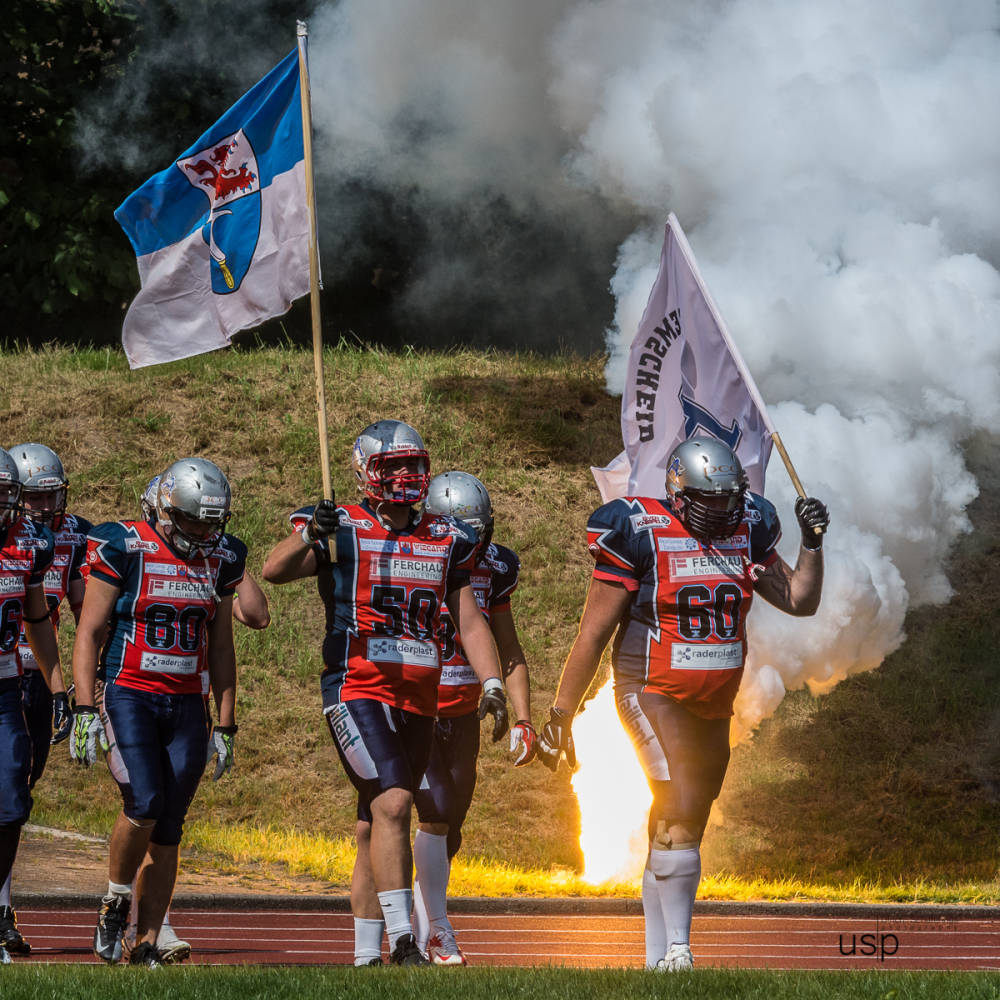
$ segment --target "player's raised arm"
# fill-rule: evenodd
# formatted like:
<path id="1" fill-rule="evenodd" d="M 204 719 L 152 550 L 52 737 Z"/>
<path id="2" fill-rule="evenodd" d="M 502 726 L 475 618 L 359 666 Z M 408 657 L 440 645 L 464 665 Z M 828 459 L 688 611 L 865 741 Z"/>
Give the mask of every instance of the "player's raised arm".
<path id="1" fill-rule="evenodd" d="M 822 544 L 830 519 L 826 506 L 816 499 L 799 497 L 794 507 L 801 532 L 801 544 L 794 571 L 780 556 L 771 562 L 756 579 L 754 589 L 760 596 L 779 609 L 794 616 L 811 616 L 817 611 L 821 598 L 824 570 Z"/>
<path id="2" fill-rule="evenodd" d="M 308 518 L 273 548 L 262 569 L 262 576 L 267 582 L 281 584 L 317 575 L 319 561 L 315 547 L 323 544 L 325 539 L 336 531 L 339 523 L 336 502 L 331 499 L 322 499 L 316 504 Z"/>

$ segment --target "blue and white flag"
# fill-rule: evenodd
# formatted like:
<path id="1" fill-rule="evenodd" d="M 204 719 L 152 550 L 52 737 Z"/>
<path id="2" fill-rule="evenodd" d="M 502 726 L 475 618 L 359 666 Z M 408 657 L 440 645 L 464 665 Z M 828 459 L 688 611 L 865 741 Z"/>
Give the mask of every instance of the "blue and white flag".
<path id="1" fill-rule="evenodd" d="M 766 467 L 771 449 L 773 428 L 755 384 L 732 341 L 700 275 L 693 254 L 675 215 L 669 214 L 658 274 L 631 346 L 622 401 L 621 424 L 625 449 L 606 468 L 591 468 L 605 502 L 620 496 L 665 496 L 666 460 L 678 444 L 696 434 L 708 434 L 724 442 L 736 453 L 748 475 L 751 491 L 762 494 Z"/>
<path id="2" fill-rule="evenodd" d="M 123 328 L 123 344 L 131 368 L 172 361 L 227 346 L 235 333 L 288 311 L 293 300 L 309 292 L 310 221 L 306 193 L 299 59 L 296 49 L 251 89 L 170 166 L 154 175 L 124 201 L 114 214 L 135 249 L 141 286 L 127 313 Z"/>

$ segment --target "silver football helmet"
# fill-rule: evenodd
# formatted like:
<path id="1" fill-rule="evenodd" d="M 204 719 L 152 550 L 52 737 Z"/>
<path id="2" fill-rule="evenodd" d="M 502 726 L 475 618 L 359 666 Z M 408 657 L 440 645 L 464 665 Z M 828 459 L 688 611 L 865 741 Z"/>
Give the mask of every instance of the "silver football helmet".
<path id="1" fill-rule="evenodd" d="M 399 420 L 380 420 L 364 429 L 355 441 L 352 454 L 352 466 L 360 493 L 373 501 L 412 505 L 420 502 L 426 496 L 430 478 L 430 459 L 422 438 L 413 427 Z M 397 468 L 387 471 L 386 466 L 394 459 L 413 459 L 412 469 L 402 470 Z"/>
<path id="2" fill-rule="evenodd" d="M 13 457 L 5 450 L 0 447 L 0 531 L 4 529 L 17 518 L 21 509 L 21 486 L 18 466 Z"/>
<path id="3" fill-rule="evenodd" d="M 230 516 L 231 491 L 227 478 L 215 464 L 204 458 L 192 457 L 179 460 L 166 469 L 160 476 L 156 500 L 156 516 L 161 532 L 182 559 L 207 558 L 216 547 L 221 539 Z"/>
<path id="4" fill-rule="evenodd" d="M 736 454 L 720 441 L 708 435 L 690 439 L 677 446 L 668 459 L 666 473 L 667 500 L 672 508 L 693 535 L 703 539 L 726 538 L 734 534 L 742 522 L 748 479 Z"/>
<path id="5" fill-rule="evenodd" d="M 37 523 L 43 523 L 57 530 L 61 527 L 66 508 L 69 483 L 58 455 L 47 446 L 37 443 L 23 443 L 8 449 L 18 467 L 22 489 L 21 502 L 25 515 Z"/>
<path id="6" fill-rule="evenodd" d="M 473 475 L 460 471 L 449 471 L 437 475 L 430 482 L 424 508 L 428 513 L 449 515 L 461 520 L 475 530 L 482 551 L 490 545 L 494 524 L 494 513 L 488 492 L 482 482 Z"/>

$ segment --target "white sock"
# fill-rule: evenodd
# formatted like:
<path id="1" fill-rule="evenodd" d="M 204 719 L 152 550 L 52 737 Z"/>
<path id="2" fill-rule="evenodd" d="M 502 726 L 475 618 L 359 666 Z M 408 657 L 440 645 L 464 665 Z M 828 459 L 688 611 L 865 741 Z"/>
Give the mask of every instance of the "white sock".
<path id="1" fill-rule="evenodd" d="M 11 873 L 9 873 L 0 890 L 0 906 L 11 906 L 12 871 Z"/>
<path id="2" fill-rule="evenodd" d="M 354 966 L 366 966 L 372 959 L 381 958 L 382 950 L 382 941 L 385 928 L 384 921 L 376 919 L 368 919 L 354 917 L 354 926 L 355 942 L 354 951 Z"/>
<path id="3" fill-rule="evenodd" d="M 399 937 L 413 933 L 411 921 L 412 900 L 413 894 L 411 889 L 400 889 L 381 892 L 377 894 L 379 903 L 382 909 L 385 925 L 385 929 L 390 945 L 390 949 L 394 948 Z"/>
<path id="4" fill-rule="evenodd" d="M 414 839 L 413 853 L 419 896 L 423 912 L 418 914 L 418 928 L 423 923 L 426 927 L 424 944 L 433 930 L 452 930 L 447 914 L 447 889 L 450 877 L 450 862 L 447 851 L 447 836 L 431 834 L 418 829 Z M 422 940 L 418 935 L 418 944 Z"/>
<path id="5" fill-rule="evenodd" d="M 426 952 L 427 944 L 430 934 L 430 927 L 420 881 L 416 879 L 413 890 L 413 926 L 417 944 L 421 951 Z"/>
<path id="6" fill-rule="evenodd" d="M 667 934 L 656 879 L 647 866 L 643 871 L 642 886 L 642 903 L 645 922 L 646 967 L 652 970 L 665 955 L 667 950 Z"/>
<path id="7" fill-rule="evenodd" d="M 109 880 L 108 887 L 108 896 L 124 896 L 130 898 L 132 897 L 132 888 L 130 885 L 114 883 L 115 882 Z"/>
<path id="8" fill-rule="evenodd" d="M 660 898 L 668 945 L 678 943 L 689 944 L 693 908 L 701 873 L 700 849 L 697 847 L 679 850 L 650 850 L 649 867 L 656 878 L 656 886 Z"/>

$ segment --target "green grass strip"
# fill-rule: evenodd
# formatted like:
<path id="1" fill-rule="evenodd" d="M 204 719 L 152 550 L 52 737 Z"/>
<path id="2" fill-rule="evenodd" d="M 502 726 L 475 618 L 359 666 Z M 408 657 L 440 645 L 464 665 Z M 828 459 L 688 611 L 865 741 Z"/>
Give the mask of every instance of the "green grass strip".
<path id="1" fill-rule="evenodd" d="M 71 997 L 75 1000 L 102 1000 L 164 998 L 171 1000 L 255 1000 L 302 1000 L 350 996 L 354 1000 L 368 1000 L 417 995 L 423 1000 L 495 1000 L 509 997 L 548 1000 L 595 1000 L 679 997 L 689 1000 L 795 998 L 799 1000 L 917 1000 L 996 1000 L 1000 993 L 1000 975 L 988 973 L 859 971 L 853 972 L 824 972 L 703 969 L 688 973 L 662 975 L 635 970 L 491 969 L 373 969 L 286 967 L 190 967 L 150 970 L 69 965 L 65 966 L 8 966 L 0 970 L 4 1000 L 48 1000 L 53 997 Z"/>

